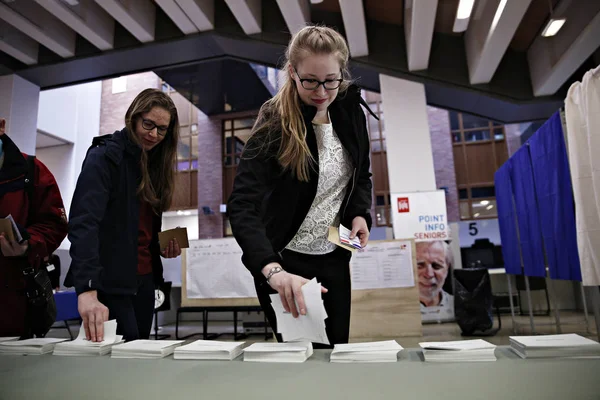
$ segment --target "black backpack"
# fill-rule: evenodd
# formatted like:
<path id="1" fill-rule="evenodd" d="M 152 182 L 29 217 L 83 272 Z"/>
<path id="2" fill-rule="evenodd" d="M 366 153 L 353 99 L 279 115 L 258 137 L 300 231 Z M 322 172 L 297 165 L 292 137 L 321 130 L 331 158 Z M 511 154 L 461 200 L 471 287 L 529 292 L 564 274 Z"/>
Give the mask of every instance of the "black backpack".
<path id="1" fill-rule="evenodd" d="M 27 263 L 23 263 L 22 272 L 25 278 L 26 282 L 25 294 L 27 298 L 26 333 L 22 338 L 32 337 L 34 335 L 37 337 L 44 337 L 55 322 L 57 311 L 51 282 L 47 270 L 42 265 L 36 272 L 35 268 Z M 27 171 L 25 175 L 25 191 L 29 201 L 28 220 L 30 220 L 33 210 L 35 167 L 35 156 L 27 156 Z"/>

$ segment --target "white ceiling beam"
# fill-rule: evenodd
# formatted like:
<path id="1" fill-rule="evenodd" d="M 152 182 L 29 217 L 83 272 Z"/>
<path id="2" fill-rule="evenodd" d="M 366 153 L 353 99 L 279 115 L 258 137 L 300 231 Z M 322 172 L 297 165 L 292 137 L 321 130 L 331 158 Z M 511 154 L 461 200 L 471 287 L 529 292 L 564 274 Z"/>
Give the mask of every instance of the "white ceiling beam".
<path id="1" fill-rule="evenodd" d="M 474 12 L 482 16 L 478 19 L 470 21 L 465 37 L 465 44 L 470 80 L 470 84 L 483 84 L 491 81 L 508 47 L 532 0 L 520 0 L 516 1 L 502 0 L 489 0 L 475 6 L 479 8 Z M 479 7 L 484 7 L 483 11 Z"/>
<path id="2" fill-rule="evenodd" d="M 0 50 L 6 53 L 27 65 L 33 65 L 37 63 L 38 59 L 38 51 L 39 47 L 37 42 L 10 25 L 2 23 L 0 23 Z"/>
<path id="3" fill-rule="evenodd" d="M 438 3 L 438 0 L 405 0 L 405 4 L 404 21 L 409 71 L 413 71 L 424 70 L 428 68 L 432 40 Z"/>
<path id="4" fill-rule="evenodd" d="M 183 10 L 177 3 L 175 0 L 155 0 L 155 1 L 184 34 L 188 35 L 189 34 L 197 33 L 198 29 Z"/>
<path id="5" fill-rule="evenodd" d="M 296 33 L 311 22 L 310 17 L 310 5 L 308 0 L 277 0 L 278 5 L 290 32 L 292 35 Z"/>
<path id="6" fill-rule="evenodd" d="M 600 43 L 600 2 L 585 2 L 577 2 L 577 7 L 569 7 L 563 12 L 557 9 L 554 16 L 558 18 L 566 18 L 566 22 L 560 31 L 554 37 L 546 37 L 538 36 L 530 48 L 527 54 L 534 95 L 538 96 L 553 95 L 582 64 L 587 59 L 595 52 Z"/>
<path id="7" fill-rule="evenodd" d="M 214 0 L 175 0 L 176 2 L 189 18 L 199 31 L 206 31 L 214 29 Z"/>
<path id="8" fill-rule="evenodd" d="M 32 0 L 22 0 L 14 2 L 6 3 L 0 2 L 0 18 L 20 31 L 57 54 L 65 58 L 75 56 L 75 51 L 76 35 L 74 31 Z"/>
<path id="9" fill-rule="evenodd" d="M 242 28 L 247 35 L 261 33 L 262 29 L 262 17 L 261 0 L 225 0 L 226 3 Z"/>
<path id="10" fill-rule="evenodd" d="M 346 36 L 350 51 L 351 57 L 360 57 L 369 55 L 367 36 L 366 25 L 363 2 L 362 0 L 339 0 Z"/>
<path id="11" fill-rule="evenodd" d="M 156 5 L 150 0 L 95 0 L 103 9 L 122 25 L 135 37 L 141 42 L 145 43 L 154 41 L 155 27 L 155 23 Z"/>
<path id="12" fill-rule="evenodd" d="M 95 46 L 101 50 L 109 50 L 113 48 L 114 36 L 114 19 L 109 15 L 97 4 L 92 0 L 78 0 L 78 4 L 71 6 L 64 2 L 59 0 L 34 0 L 40 5 L 83 37 Z"/>

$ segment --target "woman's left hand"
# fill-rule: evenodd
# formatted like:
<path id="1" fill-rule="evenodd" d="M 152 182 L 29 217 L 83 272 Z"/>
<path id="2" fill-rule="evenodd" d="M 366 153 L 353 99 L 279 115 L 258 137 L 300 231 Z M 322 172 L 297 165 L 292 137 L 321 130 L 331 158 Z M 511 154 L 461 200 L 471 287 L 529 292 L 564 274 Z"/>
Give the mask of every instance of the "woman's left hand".
<path id="1" fill-rule="evenodd" d="M 181 255 L 181 250 L 178 243 L 176 239 L 171 239 L 168 245 L 161 253 L 164 258 L 175 258 Z"/>
<path id="2" fill-rule="evenodd" d="M 352 239 L 357 236 L 358 236 L 362 248 L 365 248 L 368 242 L 369 236 L 370 234 L 366 220 L 362 217 L 358 216 L 353 219 L 352 224 L 352 229 L 349 238 Z"/>

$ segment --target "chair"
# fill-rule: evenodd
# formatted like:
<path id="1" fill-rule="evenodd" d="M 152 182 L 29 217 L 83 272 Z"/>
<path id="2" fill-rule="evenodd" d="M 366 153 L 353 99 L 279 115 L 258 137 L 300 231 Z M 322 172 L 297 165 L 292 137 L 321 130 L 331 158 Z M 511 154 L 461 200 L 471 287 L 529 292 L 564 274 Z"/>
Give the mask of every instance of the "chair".
<path id="1" fill-rule="evenodd" d="M 81 317 L 78 311 L 78 305 L 77 296 L 76 292 L 72 291 L 67 291 L 63 292 L 55 292 L 54 295 L 56 306 L 57 311 L 56 322 L 62 321 L 69 334 L 72 341 L 73 336 L 69 326 L 68 321 L 75 320 L 81 321 Z"/>
<path id="2" fill-rule="evenodd" d="M 501 318 L 498 306 L 493 303 L 495 303 L 491 288 L 489 272 L 486 268 L 455 269 L 453 273 L 455 291 L 454 296 L 455 312 L 456 320 L 461 329 L 462 336 L 494 336 L 501 328 Z M 495 307 L 498 319 L 498 328 L 493 328 L 493 309 Z"/>
<path id="3" fill-rule="evenodd" d="M 546 311 L 542 312 L 533 312 L 532 314 L 535 316 L 549 316 L 551 311 L 548 291 L 546 282 L 546 278 L 542 277 L 528 277 L 530 291 L 535 291 L 544 290 L 546 299 L 547 307 Z M 519 301 L 519 307 L 520 315 L 524 315 L 527 314 L 523 311 L 521 298 L 520 293 L 527 290 L 525 282 L 525 278 L 523 274 L 519 275 L 515 275 L 516 286 L 517 294 Z"/>

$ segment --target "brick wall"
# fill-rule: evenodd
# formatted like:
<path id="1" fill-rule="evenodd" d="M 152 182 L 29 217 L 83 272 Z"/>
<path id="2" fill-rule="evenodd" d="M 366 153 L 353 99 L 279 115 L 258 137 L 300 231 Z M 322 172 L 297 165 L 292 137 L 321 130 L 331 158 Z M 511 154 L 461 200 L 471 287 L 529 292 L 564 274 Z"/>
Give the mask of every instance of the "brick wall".
<path id="1" fill-rule="evenodd" d="M 450 124 L 448 111 L 434 107 L 427 106 L 427 111 L 429 123 L 437 188 L 446 187 L 447 191 L 446 199 L 447 205 L 448 222 L 455 222 L 460 220 L 458 194 L 454 164 L 452 144 L 450 132 Z"/>
<path id="2" fill-rule="evenodd" d="M 222 122 L 208 117 L 199 111 L 198 116 L 198 183 L 199 239 L 212 238 L 219 238 L 223 237 L 223 215 L 219 210 L 220 204 L 224 203 L 223 196 L 223 177 Z M 204 215 L 202 208 L 204 206 L 208 206 L 216 213 L 213 215 Z"/>
<path id="3" fill-rule="evenodd" d="M 121 130 L 124 126 L 124 120 L 125 114 L 129 106 L 136 96 L 143 90 L 147 88 L 160 88 L 161 81 L 159 77 L 151 72 L 137 74 L 126 76 L 126 91 L 113 94 L 113 79 L 103 80 L 102 85 L 101 110 L 100 121 L 100 135 L 112 133 L 116 130 Z"/>

